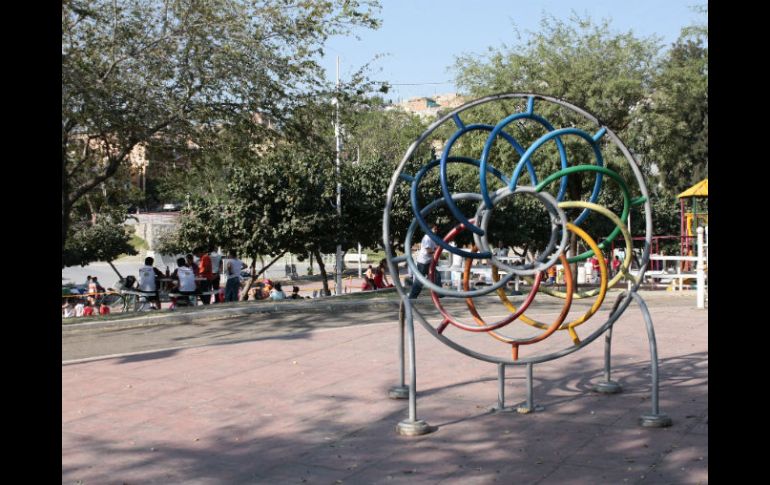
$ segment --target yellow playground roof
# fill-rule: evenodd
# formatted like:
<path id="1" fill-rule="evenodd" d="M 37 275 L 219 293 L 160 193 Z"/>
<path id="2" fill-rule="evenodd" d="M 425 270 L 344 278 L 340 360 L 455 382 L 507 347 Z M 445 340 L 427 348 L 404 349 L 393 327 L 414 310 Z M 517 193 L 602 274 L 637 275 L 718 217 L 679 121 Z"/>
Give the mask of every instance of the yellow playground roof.
<path id="1" fill-rule="evenodd" d="M 691 187 L 678 195 L 678 198 L 689 197 L 708 197 L 708 179 L 706 178 Z"/>

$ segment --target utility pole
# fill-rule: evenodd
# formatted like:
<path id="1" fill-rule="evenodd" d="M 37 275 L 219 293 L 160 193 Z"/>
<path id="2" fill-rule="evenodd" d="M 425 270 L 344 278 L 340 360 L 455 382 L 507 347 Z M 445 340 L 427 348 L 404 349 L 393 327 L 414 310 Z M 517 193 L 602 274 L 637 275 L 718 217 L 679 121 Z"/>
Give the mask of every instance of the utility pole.
<path id="1" fill-rule="evenodd" d="M 338 220 L 342 220 L 341 201 L 341 190 L 342 192 L 340 161 L 341 142 L 340 135 L 339 110 L 339 97 L 340 81 L 339 77 L 340 67 L 340 59 L 337 55 L 336 64 L 336 83 L 337 95 L 335 98 L 335 125 L 336 155 L 337 194 L 336 201 Z M 338 296 L 343 294 L 342 277 L 342 246 L 338 244 L 336 250 L 336 285 L 335 292 Z M 337 237 L 339 238 L 339 232 Z"/>

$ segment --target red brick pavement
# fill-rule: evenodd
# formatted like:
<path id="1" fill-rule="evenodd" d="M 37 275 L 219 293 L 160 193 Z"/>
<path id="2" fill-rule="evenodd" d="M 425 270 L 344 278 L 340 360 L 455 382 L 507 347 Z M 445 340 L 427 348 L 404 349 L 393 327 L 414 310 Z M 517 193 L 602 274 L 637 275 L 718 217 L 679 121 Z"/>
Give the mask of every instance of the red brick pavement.
<path id="1" fill-rule="evenodd" d="M 672 297 L 650 304 L 659 346 L 662 410 L 675 420 L 672 428 L 648 429 L 636 426 L 639 415 L 649 412 L 649 353 L 641 312 L 632 304 L 616 325 L 613 343 L 613 378 L 624 386 L 624 393 L 611 396 L 595 395 L 590 388 L 602 376 L 603 338 L 564 358 L 534 366 L 535 400 L 546 409 L 532 414 L 489 414 L 486 409 L 497 400 L 496 366 L 471 359 L 445 346 L 417 326 L 418 417 L 440 428 L 434 433 L 409 439 L 395 434 L 395 423 L 407 417 L 407 402 L 387 399 L 387 391 L 398 379 L 396 323 L 319 330 L 296 336 L 127 356 L 62 366 L 62 482 L 89 484 L 175 483 L 196 484 L 254 483 L 275 484 L 551 483 L 560 484 L 611 483 L 708 483 L 708 313 L 694 308 L 694 298 Z M 506 395 L 509 405 L 525 398 L 524 368 L 516 367 L 507 370 Z M 500 346 L 489 338 L 482 348 Z"/>

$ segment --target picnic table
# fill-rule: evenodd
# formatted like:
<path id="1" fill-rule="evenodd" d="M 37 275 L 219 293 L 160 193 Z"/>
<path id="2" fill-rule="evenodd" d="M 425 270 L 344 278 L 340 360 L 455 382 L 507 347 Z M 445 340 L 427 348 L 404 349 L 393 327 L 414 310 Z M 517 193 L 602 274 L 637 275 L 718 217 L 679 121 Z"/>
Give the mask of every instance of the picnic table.
<path id="1" fill-rule="evenodd" d="M 215 290 L 200 291 L 198 290 L 193 294 L 182 294 L 175 290 L 173 284 L 174 279 L 167 277 L 162 278 L 157 278 L 158 287 L 158 291 L 143 291 L 136 288 L 128 289 L 124 289 L 119 292 L 124 296 L 123 312 L 136 311 L 144 311 L 150 303 L 149 300 L 157 295 L 161 303 L 167 301 L 171 301 L 171 298 L 176 298 L 178 304 L 180 299 L 187 298 L 191 306 L 196 306 L 200 296 L 213 295 Z M 207 280 L 202 277 L 195 277 L 196 287 L 200 288 L 200 283 Z"/>

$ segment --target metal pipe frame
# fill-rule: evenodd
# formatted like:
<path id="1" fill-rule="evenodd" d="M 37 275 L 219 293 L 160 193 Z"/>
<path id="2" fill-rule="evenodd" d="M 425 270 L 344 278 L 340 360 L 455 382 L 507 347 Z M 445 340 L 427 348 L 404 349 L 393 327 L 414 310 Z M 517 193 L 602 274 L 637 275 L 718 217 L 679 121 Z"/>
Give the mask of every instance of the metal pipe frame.
<path id="1" fill-rule="evenodd" d="M 436 429 L 417 419 L 416 398 L 416 372 L 414 332 L 414 317 L 432 335 L 446 345 L 470 357 L 498 365 L 498 408 L 505 408 L 504 385 L 505 365 L 527 365 L 527 393 L 526 412 L 535 410 L 532 373 L 534 364 L 559 358 L 581 349 L 605 333 L 605 384 L 612 383 L 610 376 L 610 362 L 612 327 L 633 299 L 639 304 L 646 324 L 653 370 L 652 395 L 653 408 L 651 414 L 642 416 L 639 423 L 643 426 L 669 426 L 672 420 L 658 410 L 658 374 L 657 349 L 651 317 L 643 300 L 637 293 L 649 263 L 652 233 L 652 207 L 643 176 L 634 157 L 614 132 L 585 110 L 558 98 L 528 93 L 509 93 L 483 97 L 463 105 L 432 123 L 422 135 L 410 145 L 394 173 L 388 188 L 383 216 L 383 241 L 388 267 L 397 292 L 402 301 L 403 314 L 399 320 L 401 371 L 401 390 L 404 386 L 404 334 L 406 334 L 409 359 L 410 384 L 408 388 L 409 406 L 409 418 L 399 423 L 396 429 L 400 434 L 409 435 L 425 434 Z M 457 291 L 437 286 L 419 271 L 411 256 L 411 241 L 417 226 L 424 226 L 424 217 L 440 205 L 447 205 L 446 200 L 475 200 L 481 203 L 474 223 L 487 222 L 486 214 L 493 209 L 487 205 L 515 191 L 520 191 L 524 187 L 513 187 L 518 174 L 525 165 L 528 171 L 533 171 L 529 157 L 520 162 L 508 187 L 499 190 L 491 198 L 487 192 L 453 194 L 449 197 L 436 199 L 423 208 L 412 207 L 416 214 L 407 231 L 404 243 L 405 255 L 396 256 L 390 234 L 391 214 L 393 207 L 395 189 L 399 183 L 406 181 L 416 186 L 415 177 L 402 171 L 420 145 L 443 123 L 453 120 L 462 131 L 468 131 L 458 115 L 462 112 L 485 103 L 519 98 L 527 98 L 527 113 L 533 113 L 535 100 L 553 103 L 577 113 L 597 125 L 596 134 L 587 138 L 585 132 L 565 130 L 540 138 L 539 143 L 567 134 L 576 134 L 591 142 L 596 152 L 598 139 L 605 136 L 620 150 L 630 167 L 641 193 L 632 205 L 642 205 L 645 219 L 645 235 L 638 280 L 629 280 L 628 291 L 620 295 L 607 319 L 597 330 L 574 345 L 545 355 L 536 355 L 521 359 L 506 359 L 477 352 L 451 340 L 434 328 L 408 298 L 408 293 L 399 278 L 398 265 L 403 262 L 410 268 L 414 278 L 439 295 L 460 298 L 470 298 L 487 294 L 502 287 L 523 268 L 517 268 L 494 284 L 481 290 Z M 497 169 L 474 160 L 455 157 L 456 161 L 479 166 L 483 185 L 486 172 L 495 173 Z M 551 240 L 560 225 L 562 233 L 566 233 L 564 220 L 551 214 L 554 231 Z M 446 152 L 442 158 L 441 168 L 443 173 L 447 162 L 454 161 Z M 483 228 L 475 227 L 483 232 L 484 249 L 488 248 L 485 223 Z M 492 138 L 502 131 L 492 129 Z M 418 174 L 423 176 L 428 167 L 423 167 Z M 433 239 L 440 239 L 437 234 L 427 233 Z M 526 154 L 530 154 L 538 147 L 530 147 Z M 554 219 L 561 219 L 562 224 L 555 224 Z M 540 257 L 547 258 L 549 254 L 542 252 Z M 473 258 L 485 257 L 477 252 Z M 558 253 L 564 251 L 564 246 L 560 245 Z M 453 253 L 461 250 L 445 248 Z M 601 153 L 597 152 L 597 158 L 601 160 Z M 630 228 L 630 212 L 627 223 Z"/>

